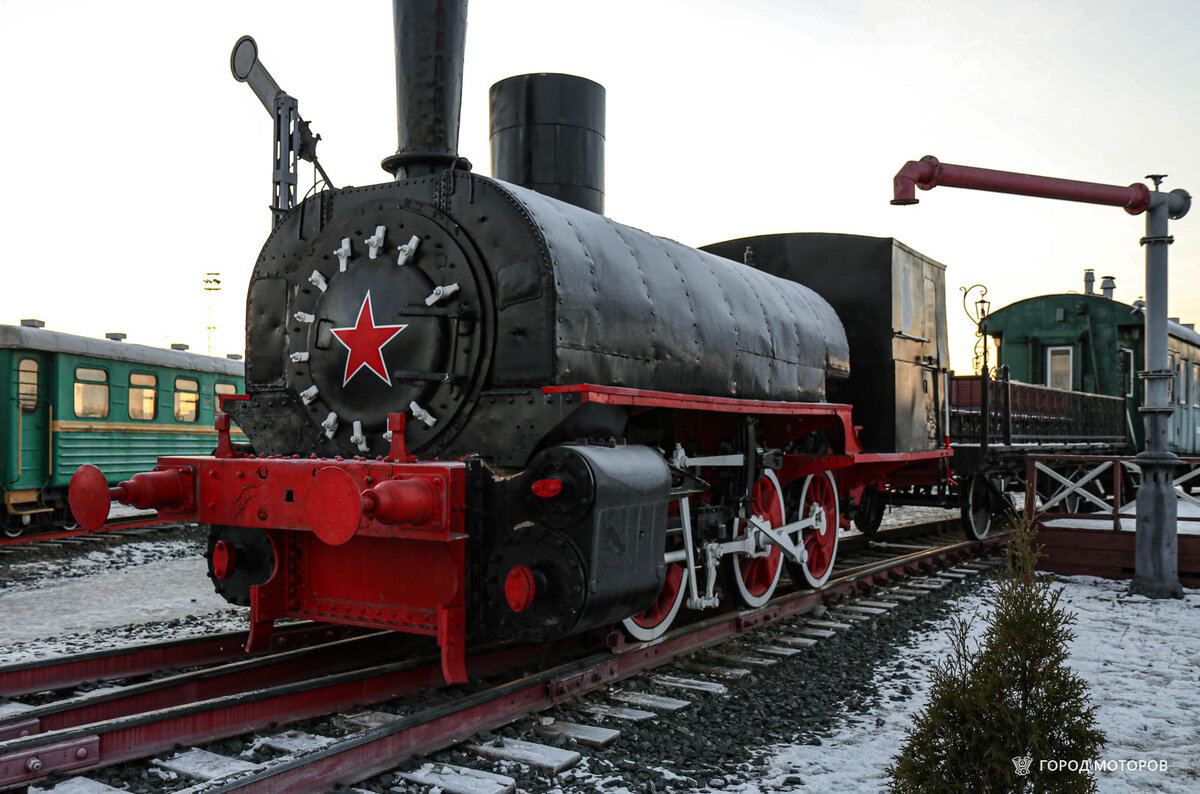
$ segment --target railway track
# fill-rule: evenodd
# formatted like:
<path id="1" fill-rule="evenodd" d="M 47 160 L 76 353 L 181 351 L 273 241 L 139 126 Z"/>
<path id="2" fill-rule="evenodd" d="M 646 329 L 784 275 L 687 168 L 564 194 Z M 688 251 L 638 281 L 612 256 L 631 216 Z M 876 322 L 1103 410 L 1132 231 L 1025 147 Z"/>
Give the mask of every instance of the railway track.
<path id="1" fill-rule="evenodd" d="M 33 532 L 14 536 L 0 535 L 0 552 L 15 551 L 41 544 L 66 544 L 97 540 L 111 539 L 120 536 L 115 533 L 126 533 L 163 531 L 182 528 L 189 525 L 172 522 L 164 522 L 155 516 L 144 519 L 116 521 L 106 524 L 100 530 L 91 530 L 80 528 L 71 529 L 63 528 L 50 531 Z"/>
<path id="2" fill-rule="evenodd" d="M 381 775 L 416 755 L 430 754 L 541 711 L 623 687 L 624 705 L 595 706 L 609 720 L 645 718 L 664 708 L 687 708 L 685 698 L 640 697 L 628 682 L 650 677 L 655 684 L 688 695 L 719 695 L 727 682 L 773 664 L 981 569 L 978 564 L 954 565 L 998 546 L 1004 537 L 969 543 L 954 537 L 947 521 L 881 531 L 873 543 L 854 536 L 845 539 L 835 577 L 821 591 L 801 590 L 779 595 L 761 609 L 710 616 L 700 613 L 653 644 L 631 643 L 614 632 L 605 645 L 594 635 L 571 638 L 547 647 L 504 643 L 479 648 L 468 658 L 471 685 L 445 689 L 435 647 L 416 637 L 311 624 L 288 626 L 268 652 L 250 658 L 241 653 L 242 633 L 204 637 L 0 668 L 0 696 L 16 699 L 0 707 L 0 788 L 11 789 L 54 775 L 77 774 L 135 762 L 158 775 L 197 779 L 196 791 L 311 791 Z M 490 745 L 470 745 L 470 753 L 494 758 L 515 757 L 549 775 L 559 772 L 579 753 L 552 746 L 530 747 L 520 742 L 498 740 Z M 410 779 L 447 790 L 510 790 L 503 781 L 434 765 Z M 254 733 L 253 749 L 270 751 L 268 763 L 213 759 L 199 745 Z M 613 729 L 558 721 L 538 731 L 583 744 L 613 740 Z M 194 748 L 168 758 L 143 761 L 182 745 Z M 100 680 L 106 684 L 88 693 L 75 692 L 82 683 Z M 744 637 L 759 650 L 722 652 L 722 648 L 745 644 Z M 669 662 L 679 668 L 668 677 L 651 672 Z M 300 726 L 280 734 L 274 725 Z"/>

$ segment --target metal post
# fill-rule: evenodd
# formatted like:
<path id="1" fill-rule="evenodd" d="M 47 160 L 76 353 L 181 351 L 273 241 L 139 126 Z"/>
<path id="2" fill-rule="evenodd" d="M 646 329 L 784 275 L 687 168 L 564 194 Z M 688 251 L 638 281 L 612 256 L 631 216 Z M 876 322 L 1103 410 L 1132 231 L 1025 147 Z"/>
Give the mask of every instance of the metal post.
<path id="1" fill-rule="evenodd" d="M 256 41 L 250 36 L 243 36 L 235 43 L 230 60 L 231 71 L 237 81 L 247 83 L 273 118 L 274 133 L 273 150 L 273 182 L 272 205 L 273 226 L 277 226 L 296 204 L 298 158 L 312 163 L 329 187 L 334 187 L 314 153 L 321 136 L 312 134 L 308 123 L 299 116 L 297 100 L 282 90 L 259 60 Z"/>
<path id="2" fill-rule="evenodd" d="M 1145 371 L 1140 375 L 1146 382 L 1144 406 L 1140 408 L 1145 424 L 1145 450 L 1135 458 L 1143 477 L 1137 495 L 1135 572 L 1130 591 L 1154 598 L 1183 597 L 1178 575 L 1177 540 L 1177 499 L 1173 483 L 1174 470 L 1179 460 L 1168 448 L 1168 421 L 1174 409 L 1168 398 L 1168 380 L 1174 376 L 1168 365 L 1167 297 L 1168 293 L 1168 246 L 1173 240 L 1168 234 L 1168 219 L 1183 217 L 1190 205 L 1190 198 L 1185 191 L 1177 190 L 1167 194 L 1153 191 L 1147 213 L 1146 236 L 1141 242 L 1146 248 Z"/>
<path id="3" fill-rule="evenodd" d="M 1007 446 L 1011 446 L 1012 440 L 1011 399 L 1011 387 L 1008 364 L 1004 364 L 999 367 L 999 380 L 1003 385 L 1004 405 L 1002 417 L 1003 425 L 1003 443 Z"/>
<path id="4" fill-rule="evenodd" d="M 273 225 L 277 226 L 291 209 L 295 206 L 297 185 L 298 181 L 296 147 L 294 143 L 295 130 L 298 119 L 298 104 L 296 99 L 281 91 L 274 97 L 274 148 L 272 205 Z"/>
<path id="5" fill-rule="evenodd" d="M 988 366 L 986 360 L 980 371 L 981 384 L 980 405 L 980 455 L 982 461 L 988 453 L 990 430 L 990 417 L 989 413 L 990 389 Z"/>

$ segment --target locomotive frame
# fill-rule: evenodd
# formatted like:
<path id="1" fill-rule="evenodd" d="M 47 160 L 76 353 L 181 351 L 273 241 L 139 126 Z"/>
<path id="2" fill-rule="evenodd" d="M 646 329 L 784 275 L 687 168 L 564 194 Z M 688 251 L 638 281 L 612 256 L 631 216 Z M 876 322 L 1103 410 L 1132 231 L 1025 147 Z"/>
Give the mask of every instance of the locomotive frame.
<path id="1" fill-rule="evenodd" d="M 486 593 L 475 583 L 490 574 L 475 572 L 485 551 L 480 497 L 486 476 L 479 461 L 417 461 L 404 442 L 405 415 L 391 415 L 391 450 L 382 459 L 333 459 L 251 455 L 239 451 L 229 437 L 229 415 L 217 418 L 220 443 L 215 457 L 161 457 L 158 467 L 102 494 L 99 471 L 85 466 L 72 483 L 77 512 L 84 523 L 103 521 L 110 497 L 140 507 L 156 507 L 161 518 L 267 531 L 271 577 L 250 587 L 250 650 L 265 647 L 275 619 L 306 618 L 436 636 L 447 682 L 465 682 L 465 660 L 471 608 L 480 613 Z M 700 543 L 693 534 L 693 501 L 707 490 L 697 473 L 718 479 L 717 470 L 744 473 L 749 459 L 769 457 L 756 447 L 754 454 L 689 455 L 679 446 L 670 459 L 677 479 L 670 492 L 678 520 L 666 525 L 682 547 L 664 553 L 662 585 L 652 603 L 619 621 L 634 639 L 651 642 L 665 632 L 684 603 L 693 611 L 718 606 L 717 583 L 745 607 L 761 606 L 771 597 L 784 567 L 801 586 L 819 587 L 830 577 L 841 523 L 838 494 L 856 492 L 871 484 L 927 479 L 950 450 L 909 453 L 867 453 L 859 446 L 849 405 L 752 401 L 583 385 L 545 388 L 546 393 L 642 413 L 665 409 L 681 413 L 684 425 L 733 419 L 762 424 L 762 439 L 801 438 L 822 429 L 837 445 L 836 453 L 775 455 L 756 482 L 774 489 L 778 508 L 762 507 L 762 497 L 740 523 L 740 536 Z M 507 609 L 496 617 L 498 628 L 530 608 L 541 592 L 531 578 L 535 565 L 509 567 L 499 588 Z M 233 540 L 220 540 L 209 551 L 210 573 L 216 581 L 234 575 L 250 550 Z M 551 501 L 564 493 L 553 478 L 523 479 L 533 498 Z M 785 493 L 798 485 L 799 517 L 788 522 Z"/>

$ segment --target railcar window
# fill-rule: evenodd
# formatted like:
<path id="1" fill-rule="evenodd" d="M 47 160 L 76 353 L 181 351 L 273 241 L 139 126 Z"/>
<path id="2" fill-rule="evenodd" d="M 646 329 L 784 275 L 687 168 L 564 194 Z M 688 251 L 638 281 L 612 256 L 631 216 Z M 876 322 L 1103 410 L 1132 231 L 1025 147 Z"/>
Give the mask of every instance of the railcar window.
<path id="1" fill-rule="evenodd" d="M 1181 359 L 1178 364 L 1176 371 L 1178 401 L 1180 405 L 1185 405 L 1187 400 L 1187 362 Z"/>
<path id="2" fill-rule="evenodd" d="M 39 370 L 38 361 L 31 359 L 24 359 L 19 362 L 18 369 L 18 397 L 21 413 L 34 413 L 38 406 L 38 382 Z"/>
<path id="3" fill-rule="evenodd" d="M 1178 389 L 1178 374 L 1175 361 L 1175 357 L 1172 353 L 1169 358 L 1169 370 L 1175 371 L 1175 376 L 1167 380 L 1168 391 L 1167 398 L 1168 404 L 1173 403 L 1175 399 L 1175 395 Z"/>
<path id="4" fill-rule="evenodd" d="M 130 373 L 128 413 L 130 419 L 143 420 L 152 420 L 157 418 L 157 379 L 155 375 L 139 373 Z"/>
<path id="5" fill-rule="evenodd" d="M 1192 405 L 1200 408 L 1200 363 L 1192 363 Z"/>
<path id="6" fill-rule="evenodd" d="M 1071 346 L 1056 346 L 1047 348 L 1046 373 L 1046 385 L 1055 388 L 1070 390 L 1072 386 L 1072 357 L 1073 351 Z"/>
<path id="7" fill-rule="evenodd" d="M 1130 398 L 1134 396 L 1135 379 L 1134 375 L 1133 356 L 1133 350 L 1126 348 L 1121 348 L 1120 353 L 1121 379 L 1124 384 L 1125 397 Z"/>
<path id="8" fill-rule="evenodd" d="M 75 372 L 74 395 L 74 412 L 77 418 L 104 418 L 108 416 L 109 410 L 109 397 L 108 374 L 105 370 L 94 368 L 78 367 Z"/>
<path id="9" fill-rule="evenodd" d="M 236 394 L 237 388 L 234 384 L 219 382 L 214 385 L 216 398 L 214 407 L 216 415 L 224 413 L 221 409 L 221 396 Z"/>
<path id="10" fill-rule="evenodd" d="M 199 392 L 199 385 L 196 380 L 181 378 L 176 378 L 175 383 L 174 406 L 174 418 L 180 422 L 196 422 L 198 418 Z"/>

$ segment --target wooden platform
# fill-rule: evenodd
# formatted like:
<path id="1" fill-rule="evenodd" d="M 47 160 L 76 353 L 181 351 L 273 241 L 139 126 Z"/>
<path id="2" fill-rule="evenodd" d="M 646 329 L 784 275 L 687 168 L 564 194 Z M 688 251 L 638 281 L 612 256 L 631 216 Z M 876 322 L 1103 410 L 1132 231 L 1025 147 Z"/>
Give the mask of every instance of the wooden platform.
<path id="1" fill-rule="evenodd" d="M 1039 527 L 1037 541 L 1045 556 L 1039 561 L 1038 569 L 1065 575 L 1089 575 L 1114 579 L 1129 579 L 1134 576 L 1135 532 L 1092 529 L 1053 527 Z M 1200 535 L 1178 534 L 1178 562 L 1180 583 L 1185 587 L 1200 588 Z"/>

